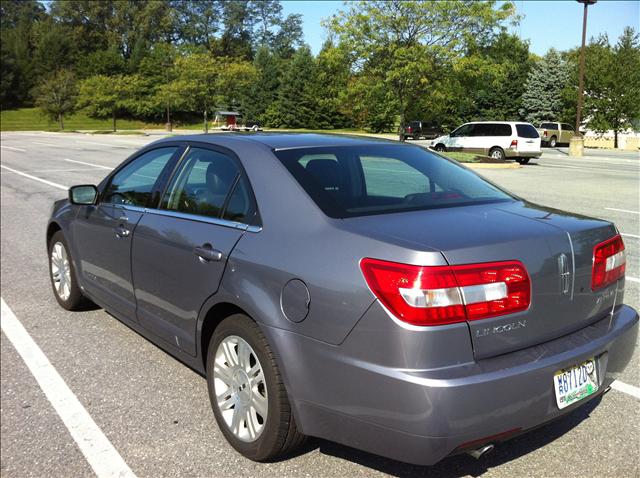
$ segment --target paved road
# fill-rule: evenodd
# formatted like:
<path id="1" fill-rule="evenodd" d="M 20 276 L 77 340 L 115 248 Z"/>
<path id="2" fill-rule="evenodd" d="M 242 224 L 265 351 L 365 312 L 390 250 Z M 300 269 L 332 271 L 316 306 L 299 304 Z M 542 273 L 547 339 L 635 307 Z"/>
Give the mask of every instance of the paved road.
<path id="1" fill-rule="evenodd" d="M 49 286 L 43 234 L 52 201 L 66 194 L 59 188 L 81 183 L 97 183 L 107 172 L 151 138 L 42 133 L 3 133 L 1 147 L 1 249 L 2 297 L 101 431 L 136 476 L 425 476 L 431 477 L 476 476 L 506 477 L 532 475 L 543 476 L 638 476 L 640 472 L 640 400 L 626 393 L 613 389 L 597 404 L 585 406 L 561 420 L 502 445 L 480 462 L 466 456 L 450 458 L 431 468 L 416 467 L 380 458 L 325 441 L 313 440 L 295 456 L 277 463 L 257 464 L 243 459 L 226 444 L 214 421 L 208 401 L 205 380 L 101 310 L 70 314 L 57 306 Z M 629 277 L 640 278 L 639 163 L 636 155 L 598 155 L 580 160 L 569 159 L 551 150 L 539 160 L 518 170 L 485 170 L 481 173 L 517 194 L 543 204 L 615 221 L 624 236 L 628 251 Z M 1 339 L 1 477 L 45 476 L 49 477 L 92 476 L 93 472 L 77 443 L 4 332 Z M 640 357 L 636 354 L 634 362 L 619 380 L 640 388 Z M 627 282 L 626 302 L 640 308 L 640 282 Z"/>

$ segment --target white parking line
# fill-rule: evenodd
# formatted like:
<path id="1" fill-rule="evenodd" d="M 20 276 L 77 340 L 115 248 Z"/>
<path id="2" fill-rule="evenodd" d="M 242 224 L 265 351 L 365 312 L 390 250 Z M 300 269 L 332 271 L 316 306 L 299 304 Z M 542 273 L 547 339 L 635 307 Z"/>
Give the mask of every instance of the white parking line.
<path id="1" fill-rule="evenodd" d="M 626 276 L 625 279 L 627 281 L 633 282 L 636 283 L 640 283 L 640 278 L 638 278 Z"/>
<path id="2" fill-rule="evenodd" d="M 605 207 L 604 209 L 614 211 L 629 213 L 634 214 L 639 214 L 640 216 L 640 212 L 638 211 L 629 210 L 613 208 L 609 208 Z"/>
<path id="3" fill-rule="evenodd" d="M 81 140 L 77 140 L 76 143 L 83 144 L 90 144 L 97 145 L 106 146 L 114 148 L 132 149 L 136 149 L 132 146 L 127 146 L 119 145 L 111 143 L 112 144 L 91 141 Z"/>
<path id="4" fill-rule="evenodd" d="M 49 401 L 60 417 L 89 464 L 99 478 L 108 477 L 132 477 L 136 476 L 98 426 L 63 379 L 8 306 L 1 297 L 1 329 L 13 345 L 31 372 Z"/>
<path id="5" fill-rule="evenodd" d="M 2 145 L 0 145 L 0 148 L 5 149 L 7 149 L 21 152 L 25 152 L 28 150 L 13 147 Z"/>
<path id="6" fill-rule="evenodd" d="M 611 384 L 611 388 L 627 394 L 632 396 L 635 398 L 640 399 L 640 387 L 633 386 L 616 380 Z"/>
<path id="7" fill-rule="evenodd" d="M 626 237 L 636 238 L 640 238 L 640 235 L 636 235 L 627 233 L 620 233 L 621 236 Z"/>
<path id="8" fill-rule="evenodd" d="M 62 160 L 69 162 L 90 166 L 103 169 L 111 170 L 114 168 L 101 165 L 75 160 L 65 158 Z"/>
<path id="9" fill-rule="evenodd" d="M 67 191 L 70 188 L 67 186 L 61 185 L 35 176 L 13 169 L 3 165 L 0 165 L 0 167 L 7 170 L 11 172 L 25 177 L 60 189 Z"/>

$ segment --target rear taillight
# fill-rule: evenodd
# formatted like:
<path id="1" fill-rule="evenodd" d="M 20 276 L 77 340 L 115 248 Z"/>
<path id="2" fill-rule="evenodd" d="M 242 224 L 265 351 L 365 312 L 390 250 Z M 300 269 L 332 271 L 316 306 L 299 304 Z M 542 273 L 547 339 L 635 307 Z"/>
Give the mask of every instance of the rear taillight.
<path id="1" fill-rule="evenodd" d="M 625 275 L 626 259 L 625 247 L 621 236 L 618 235 L 595 246 L 593 253 L 593 263 L 591 287 L 593 291 L 603 288 L 615 282 Z"/>
<path id="2" fill-rule="evenodd" d="M 411 126 L 408 126 L 406 129 L 407 132 L 410 133 L 414 130 L 413 129 Z"/>
<path id="3" fill-rule="evenodd" d="M 512 141 L 510 145 L 510 148 L 517 148 L 518 142 L 519 141 L 515 139 L 513 140 Z"/>
<path id="4" fill-rule="evenodd" d="M 417 266 L 364 258 L 360 265 L 367 284 L 373 293 L 391 313 L 401 321 L 414 325 L 426 326 L 441 325 L 487 318 L 525 310 L 530 306 L 531 288 L 529 276 L 523 264 L 517 261 L 510 261 L 451 266 Z"/>
<path id="5" fill-rule="evenodd" d="M 544 130 L 543 133 L 543 137 L 547 137 L 548 133 L 547 130 Z"/>

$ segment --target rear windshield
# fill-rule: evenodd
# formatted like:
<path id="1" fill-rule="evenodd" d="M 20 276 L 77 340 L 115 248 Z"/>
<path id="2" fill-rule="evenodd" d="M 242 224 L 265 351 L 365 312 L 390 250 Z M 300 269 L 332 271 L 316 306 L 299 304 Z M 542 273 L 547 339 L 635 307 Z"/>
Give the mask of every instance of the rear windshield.
<path id="1" fill-rule="evenodd" d="M 558 129 L 557 123 L 542 123 L 541 126 L 542 129 Z"/>
<path id="2" fill-rule="evenodd" d="M 527 138 L 538 138 L 539 135 L 536 129 L 532 125 L 528 124 L 517 124 L 516 127 L 518 137 Z"/>
<path id="3" fill-rule="evenodd" d="M 323 147 L 275 151 L 275 154 L 318 206 L 330 217 L 340 218 L 415 210 L 420 210 L 496 202 L 513 201 L 511 196 L 467 170 L 452 162 L 419 147 L 403 145 Z"/>

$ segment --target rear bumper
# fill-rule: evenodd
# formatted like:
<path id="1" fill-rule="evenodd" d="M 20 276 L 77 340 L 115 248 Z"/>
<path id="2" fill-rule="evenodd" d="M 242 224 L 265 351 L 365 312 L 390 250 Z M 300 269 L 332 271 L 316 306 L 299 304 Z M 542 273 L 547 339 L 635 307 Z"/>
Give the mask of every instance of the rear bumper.
<path id="1" fill-rule="evenodd" d="M 297 419 L 304 433 L 324 438 L 391 458 L 420 465 L 433 464 L 471 442 L 481 444 L 483 439 L 509 431 L 526 431 L 565 414 L 600 395 L 631 360 L 638 332 L 638 313 L 630 307 L 622 306 L 617 308 L 614 314 L 576 332 L 536 346 L 500 356 L 450 367 L 424 370 L 391 368 L 352 357 L 350 339 L 358 333 L 359 323 L 341 346 L 330 346 L 278 329 L 264 330 L 277 350 Z M 561 410 L 556 405 L 552 376 L 557 371 L 591 357 L 598 357 L 600 388 L 594 396 Z"/>
<path id="2" fill-rule="evenodd" d="M 517 157 L 522 158 L 538 158 L 542 155 L 542 151 L 536 151 L 524 152 L 515 150 L 507 149 L 505 151 L 505 156 L 508 158 L 513 158 Z"/>

